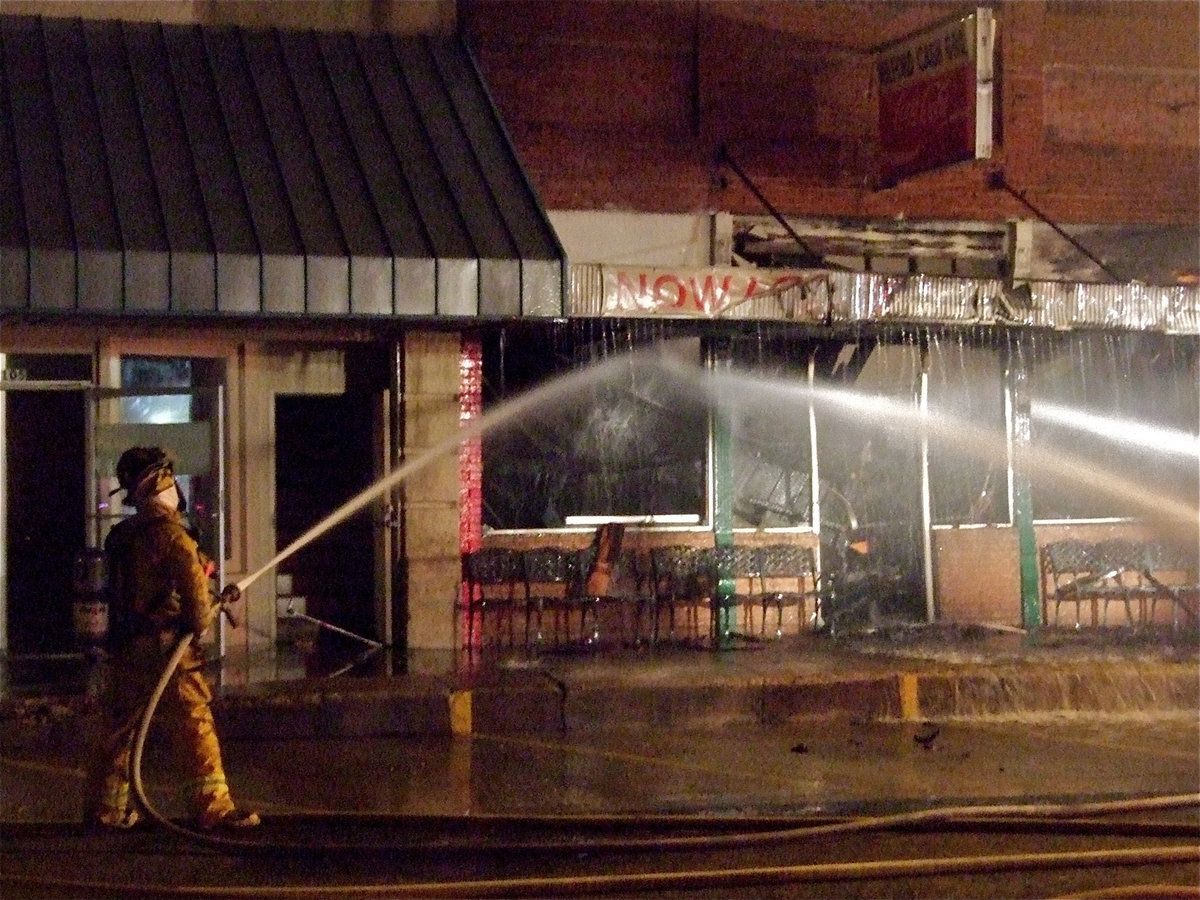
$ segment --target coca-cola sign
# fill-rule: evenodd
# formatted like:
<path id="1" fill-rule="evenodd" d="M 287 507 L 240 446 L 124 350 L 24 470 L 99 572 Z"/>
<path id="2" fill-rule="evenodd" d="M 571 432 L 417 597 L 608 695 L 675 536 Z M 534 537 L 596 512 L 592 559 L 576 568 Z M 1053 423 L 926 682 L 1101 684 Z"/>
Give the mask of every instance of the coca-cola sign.
<path id="1" fill-rule="evenodd" d="M 992 86 L 992 58 L 994 43 L 994 21 L 989 10 L 980 9 L 970 16 L 945 22 L 939 26 L 904 39 L 881 50 L 876 57 L 876 73 L 879 91 L 879 156 L 878 179 L 882 186 L 893 184 L 903 178 L 965 160 L 990 156 L 991 146 Z"/>

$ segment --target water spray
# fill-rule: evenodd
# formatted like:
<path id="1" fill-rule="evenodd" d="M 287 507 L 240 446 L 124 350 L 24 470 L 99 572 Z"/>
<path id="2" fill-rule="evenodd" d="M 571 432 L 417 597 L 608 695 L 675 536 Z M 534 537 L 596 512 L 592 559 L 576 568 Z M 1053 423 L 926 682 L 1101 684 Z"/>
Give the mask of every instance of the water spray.
<path id="1" fill-rule="evenodd" d="M 464 442 L 509 423 L 537 408 L 576 396 L 581 387 L 610 378 L 633 365 L 644 364 L 673 379 L 683 395 L 714 406 L 745 405 L 747 397 L 766 390 L 772 398 L 794 403 L 813 403 L 828 409 L 908 429 L 924 428 L 947 445 L 981 459 L 1007 464 L 1005 448 L 995 448 L 995 434 L 985 433 L 972 423 L 944 415 L 915 414 L 912 405 L 883 396 L 866 395 L 831 387 L 816 387 L 725 372 L 717 373 L 679 361 L 665 346 L 620 355 L 556 378 L 511 399 L 461 428 L 458 432 L 397 467 L 309 529 L 257 569 L 235 583 L 241 593 L 268 571 L 405 480 Z M 1021 454 L 1022 465 L 1088 489 L 1135 501 L 1154 517 L 1173 527 L 1196 528 L 1197 507 L 1099 469 L 1090 462 L 1061 453 L 1027 448 Z M 1168 448 L 1170 452 L 1200 458 L 1200 438 L 1182 433 L 1157 431 L 1143 423 L 1121 428 L 1115 437 L 1111 426 L 1101 436 L 1153 449 Z M 1037 411 L 1096 431 L 1097 423 L 1051 405 L 1038 405 Z"/>
<path id="2" fill-rule="evenodd" d="M 653 361 L 664 357 L 660 350 L 646 350 L 617 356 L 603 362 L 554 379 L 505 402 L 500 406 L 465 425 L 456 433 L 397 467 L 302 534 L 259 568 L 236 582 L 237 591 L 243 592 L 259 578 L 296 552 L 362 509 L 410 476 L 423 469 L 440 457 L 458 448 L 460 444 L 507 424 L 534 409 L 561 399 L 574 397 L 583 386 L 609 377 L 641 359 Z"/>
<path id="3" fill-rule="evenodd" d="M 948 415 L 917 412 L 912 405 L 886 396 L 848 392 L 838 388 L 807 385 L 740 374 L 701 372 L 701 377 L 708 380 L 714 404 L 746 404 L 746 397 L 766 391 L 771 400 L 794 404 L 807 404 L 912 431 L 923 429 L 947 446 L 980 460 L 1008 465 L 1006 446 L 996 446 L 995 436 L 972 423 Z M 1016 466 L 1050 476 L 1083 490 L 1133 502 L 1177 540 L 1194 541 L 1200 513 L 1195 502 L 1188 502 L 1062 451 L 1024 447 L 1015 461 Z M 1194 458 L 1200 466 L 1200 438 L 1177 432 L 1166 433 L 1140 423 L 1118 435 L 1111 434 L 1111 429 L 1100 436 L 1153 450 L 1169 449 L 1172 454 Z M 1068 417 L 1059 407 L 1038 407 L 1039 415 L 1056 417 L 1093 431 L 1098 423 L 1078 416 Z M 678 362 L 669 365 L 683 370 Z"/>
<path id="4" fill-rule="evenodd" d="M 255 571 L 223 589 L 220 600 L 223 611 L 265 573 L 403 481 L 464 442 L 502 426 L 543 405 L 576 396 L 583 386 L 598 382 L 643 360 L 674 380 L 684 395 L 719 407 L 736 395 L 741 406 L 750 390 L 769 390 L 775 399 L 817 404 L 901 427 L 929 429 L 947 444 L 982 459 L 1000 459 L 993 437 L 968 423 L 945 416 L 915 415 L 912 406 L 885 397 L 854 394 L 832 388 L 818 388 L 725 373 L 718 374 L 679 362 L 661 347 L 618 356 L 552 380 L 510 400 L 461 428 L 457 433 L 396 468 L 309 529 Z M 1023 464 L 1055 475 L 1082 486 L 1137 500 L 1156 518 L 1178 527 L 1194 529 L 1197 521 L 1197 508 L 1154 492 L 1062 454 L 1027 451 L 1021 455 Z M 230 847 L 252 847 L 254 842 L 232 841 L 184 829 L 159 814 L 147 799 L 140 771 L 143 747 L 156 706 L 194 635 L 182 636 L 143 712 L 131 757 L 131 782 L 137 799 L 154 819 L 170 829 Z M 1200 796 L 1158 798 L 1165 806 L 1196 805 Z M 950 814 L 994 814 L 998 809 L 1010 814 L 1011 807 L 972 807 Z M 947 817 L 947 810 L 929 810 L 917 817 Z M 1020 807 L 1023 814 L 1039 807 Z"/>

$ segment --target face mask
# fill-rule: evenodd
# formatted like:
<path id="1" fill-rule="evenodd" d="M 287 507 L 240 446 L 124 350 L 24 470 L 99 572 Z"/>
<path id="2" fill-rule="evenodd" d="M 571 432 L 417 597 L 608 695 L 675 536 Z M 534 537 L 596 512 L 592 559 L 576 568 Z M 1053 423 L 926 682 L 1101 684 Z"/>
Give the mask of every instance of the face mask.
<path id="1" fill-rule="evenodd" d="M 172 486 L 154 496 L 153 501 L 156 504 L 173 511 L 178 509 L 180 497 L 176 486 L 173 483 Z"/>

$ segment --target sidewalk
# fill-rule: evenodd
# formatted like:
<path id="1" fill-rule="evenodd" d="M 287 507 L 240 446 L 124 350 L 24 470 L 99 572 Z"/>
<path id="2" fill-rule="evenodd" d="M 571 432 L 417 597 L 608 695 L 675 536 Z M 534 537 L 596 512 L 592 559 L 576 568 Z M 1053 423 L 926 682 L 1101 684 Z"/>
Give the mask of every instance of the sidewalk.
<path id="1" fill-rule="evenodd" d="M 222 696 L 217 708 L 225 733 L 251 735 L 272 731 L 279 736 L 376 736 L 396 734 L 560 732 L 589 727 L 651 725 L 678 730 L 776 724 L 836 714 L 871 721 L 971 718 L 1035 713 L 1100 712 L 1112 714 L 1200 708 L 1200 657 L 1194 644 L 1141 641 L 1106 645 L 1099 636 L 1060 635 L 1033 642 L 1022 634 L 932 629 L 838 640 L 809 635 L 719 652 L 701 649 L 649 650 L 505 660 L 440 674 L 272 682 Z"/>
<path id="2" fill-rule="evenodd" d="M 223 735 L 231 739 L 278 739 L 574 732 L 584 728 L 653 726 L 680 729 L 762 726 L 840 715 L 863 721 L 922 721 L 1083 712 L 1116 715 L 1200 709 L 1200 652 L 1194 635 L 1057 632 L 1030 636 L 1011 632 L 942 626 L 904 629 L 832 639 L 822 635 L 804 635 L 761 643 L 742 643 L 728 651 L 689 648 L 620 650 L 530 657 L 511 655 L 480 660 L 413 658 L 402 674 L 378 674 L 389 661 L 374 660 L 376 674 L 311 677 L 294 668 L 282 679 L 280 659 L 225 659 L 213 674 L 219 688 L 213 707 Z M 0 701 L 0 721 L 9 731 L 23 722 L 66 721 L 88 709 L 86 687 L 76 683 L 32 691 L 13 684 Z"/>

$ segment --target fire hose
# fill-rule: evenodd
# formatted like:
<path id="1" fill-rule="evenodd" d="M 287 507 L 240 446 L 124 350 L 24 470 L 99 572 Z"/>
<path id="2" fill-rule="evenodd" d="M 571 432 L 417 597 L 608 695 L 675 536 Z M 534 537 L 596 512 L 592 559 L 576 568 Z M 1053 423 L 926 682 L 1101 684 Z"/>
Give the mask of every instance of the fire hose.
<path id="1" fill-rule="evenodd" d="M 183 827 L 164 815 L 150 802 L 141 776 L 141 762 L 154 713 L 162 696 L 179 666 L 184 655 L 197 636 L 192 632 L 186 632 L 178 639 L 160 677 L 141 712 L 130 758 L 129 771 L 130 782 L 137 800 L 150 818 L 168 830 L 196 839 L 225 845 L 243 843 L 215 837 L 200 831 Z M 242 593 L 239 585 L 229 585 L 221 592 L 218 602 L 219 615 L 225 615 L 233 628 L 238 626 L 237 620 L 228 605 L 237 600 Z"/>
<path id="2" fill-rule="evenodd" d="M 1076 804 L 1015 804 L 944 807 L 853 819 L 832 823 L 761 831 L 697 836 L 594 840 L 586 846 L 593 851 L 628 852 L 647 849 L 662 850 L 708 849 L 718 847 L 748 847 L 783 843 L 803 838 L 875 830 L 933 822 L 968 824 L 967 820 L 984 817 L 991 821 L 1011 817 L 1066 819 L 1072 817 L 1139 811 L 1188 808 L 1200 805 L 1199 794 L 1179 795 Z M 364 851 L 362 844 L 320 845 L 284 845 L 255 840 L 237 840 L 183 827 L 158 811 L 149 800 L 140 770 L 146 741 L 156 707 L 195 636 L 190 633 L 181 636 L 142 712 L 136 732 L 130 760 L 130 780 L 136 798 L 151 819 L 170 831 L 225 849 L 262 852 L 301 851 Z M 1149 859 L 1179 858 L 1181 850 L 1187 859 L 1200 859 L 1200 847 L 1174 848 L 1164 857 L 1161 849 L 1146 848 Z M 539 842 L 524 848 L 548 851 L 578 852 L 580 844 Z M 443 853 L 450 849 L 442 842 L 436 848 Z M 1090 854 L 1079 854 L 1079 860 L 1087 860 Z M 421 849 L 407 844 L 405 849 L 413 851 Z M 229 616 L 225 602 L 221 610 Z M 478 849 L 476 844 L 462 849 Z"/>

